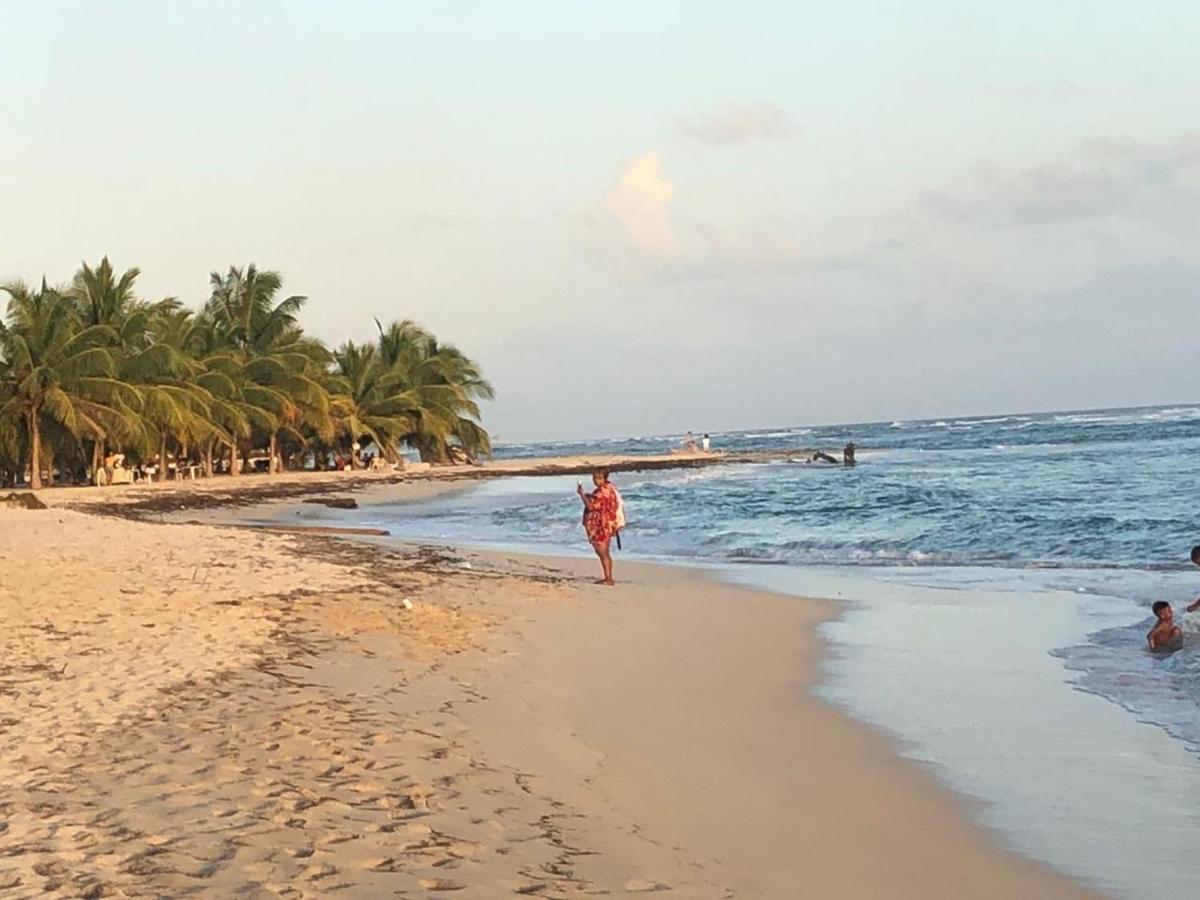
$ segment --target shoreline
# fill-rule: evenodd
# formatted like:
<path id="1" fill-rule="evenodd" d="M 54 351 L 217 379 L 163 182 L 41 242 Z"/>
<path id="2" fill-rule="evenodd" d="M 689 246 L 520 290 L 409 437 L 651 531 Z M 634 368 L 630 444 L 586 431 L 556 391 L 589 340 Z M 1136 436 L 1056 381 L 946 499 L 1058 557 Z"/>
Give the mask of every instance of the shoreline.
<path id="1" fill-rule="evenodd" d="M 480 465 L 412 466 L 408 471 L 374 472 L 360 470 L 330 471 L 290 471 L 271 474 L 222 475 L 191 480 L 98 486 L 90 485 L 48 487 L 32 493 L 27 487 L 17 489 L 17 494 L 34 493 L 47 506 L 127 517 L 188 509 L 217 509 L 341 493 L 351 493 L 388 486 L 436 485 L 463 485 L 496 478 L 586 475 L 601 467 L 617 472 L 678 470 L 789 461 L 813 452 L 799 448 L 791 450 L 733 452 L 703 451 L 660 454 L 596 454 L 491 460 Z M 404 486 L 404 496 L 421 496 Z"/>
<path id="2" fill-rule="evenodd" d="M 468 842 L 423 866 L 405 855 L 358 859 L 349 845 L 396 849 L 383 830 L 312 849 L 310 857 L 271 858 L 272 872 L 304 879 L 357 878 L 353 885 L 399 883 L 429 891 L 456 889 L 459 896 L 495 896 L 497 891 L 561 897 L 593 887 L 628 894 L 671 888 L 683 896 L 789 896 L 793 890 L 855 895 L 901 888 L 926 896 L 1062 896 L 1090 896 L 1070 881 L 1016 855 L 967 817 L 958 799 L 900 756 L 885 738 L 811 695 L 820 656 L 816 625 L 833 615 L 831 605 L 725 585 L 682 569 L 625 563 L 637 580 L 610 593 L 587 583 L 588 561 L 434 549 L 314 536 L 268 535 L 196 525 L 153 525 L 50 511 L 2 513 L 20 523 L 65 514 L 69 529 L 134 529 L 134 543 L 171 532 L 206 544 L 217 539 L 264 554 L 304 583 L 303 594 L 280 601 L 274 575 L 254 589 L 240 575 L 221 596 L 238 610 L 282 602 L 258 648 L 267 656 L 286 645 L 298 654 L 272 667 L 299 694 L 337 695 L 371 719 L 410 716 L 402 736 L 390 741 L 405 762 L 430 754 L 425 733 L 439 735 L 430 764 L 456 759 L 460 768 L 387 808 L 420 812 Z M 501 796 L 546 827 L 520 841 L 528 866 L 514 865 L 513 847 L 484 834 L 518 827 L 480 804 Z M 235 678 L 214 653 L 213 667 L 183 681 L 182 705 L 195 695 L 216 706 L 209 680 Z M 332 737 L 324 752 L 359 754 L 371 735 Z M 212 876 L 251 878 L 239 853 Z M 297 732 L 322 724 L 298 712 Z M 407 617 L 396 605 L 409 596 L 417 606 Z M 173 722 L 190 741 L 196 728 L 187 722 Z M 230 711 L 239 723 L 254 711 L 244 706 Z M 730 722 L 712 716 L 717 698 Z M 347 802 L 344 815 L 354 819 L 359 807 Z M 746 741 L 766 729 L 770 742 Z"/>

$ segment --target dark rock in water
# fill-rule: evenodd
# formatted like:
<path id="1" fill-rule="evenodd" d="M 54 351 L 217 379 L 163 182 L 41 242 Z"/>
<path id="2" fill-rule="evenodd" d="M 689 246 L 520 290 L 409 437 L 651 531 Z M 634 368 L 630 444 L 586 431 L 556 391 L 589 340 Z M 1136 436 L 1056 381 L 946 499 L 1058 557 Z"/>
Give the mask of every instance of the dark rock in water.
<path id="1" fill-rule="evenodd" d="M 12 508 L 20 508 L 34 510 L 42 510 L 48 508 L 36 495 L 31 492 L 11 492 L 5 496 L 0 496 L 0 506 Z"/>
<path id="2" fill-rule="evenodd" d="M 332 497 L 334 498 L 308 498 L 303 500 L 303 503 L 324 505 L 331 508 L 346 509 L 358 509 L 358 502 L 353 498 Z"/>

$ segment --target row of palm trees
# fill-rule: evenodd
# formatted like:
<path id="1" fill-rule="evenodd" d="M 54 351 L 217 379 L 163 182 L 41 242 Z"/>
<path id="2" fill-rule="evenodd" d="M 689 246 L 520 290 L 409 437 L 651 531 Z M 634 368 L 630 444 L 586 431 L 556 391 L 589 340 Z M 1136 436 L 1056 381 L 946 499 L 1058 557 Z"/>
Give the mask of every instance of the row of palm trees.
<path id="1" fill-rule="evenodd" d="M 146 462 L 157 457 L 159 477 L 166 477 L 168 456 L 198 458 L 209 475 L 219 466 L 236 475 L 252 448 L 267 447 L 269 460 L 313 458 L 320 467 L 333 453 L 356 459 L 353 447 L 372 444 L 383 458 L 395 462 L 406 445 L 416 449 L 424 460 L 445 461 L 457 455 L 489 454 L 491 440 L 480 423 L 479 401 L 494 395 L 474 361 L 407 319 L 384 327 L 376 319 L 377 339 L 361 344 L 348 342 L 332 351 L 302 330 L 297 319 L 306 298 L 294 295 L 281 299 L 281 275 L 249 265 L 210 274 L 210 299 L 197 311 L 172 298 L 149 303 L 135 294 L 136 267 L 117 274 L 106 256 L 95 268 L 84 263 L 66 288 L 11 282 L 0 287 L 8 295 L 7 318 L 0 322 L 0 480 L 15 481 L 28 468 L 33 489 L 56 471 L 94 472 L 110 452 L 121 452 Z"/>

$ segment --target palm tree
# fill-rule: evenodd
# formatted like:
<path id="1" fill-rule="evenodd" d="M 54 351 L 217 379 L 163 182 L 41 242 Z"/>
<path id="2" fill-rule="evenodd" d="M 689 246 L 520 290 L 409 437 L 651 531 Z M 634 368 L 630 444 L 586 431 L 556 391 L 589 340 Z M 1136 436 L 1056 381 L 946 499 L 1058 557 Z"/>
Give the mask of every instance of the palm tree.
<path id="1" fill-rule="evenodd" d="M 128 313 L 136 304 L 134 285 L 141 271 L 136 267 L 128 269 L 118 279 L 109 260 L 106 255 L 94 270 L 84 261 L 77 272 L 68 293 L 77 305 L 82 320 L 89 325 L 108 325 L 116 327 L 128 317 Z"/>
<path id="2" fill-rule="evenodd" d="M 450 457 L 452 441 L 469 454 L 491 453 L 490 437 L 477 420 L 482 416 L 477 401 L 494 397 L 493 389 L 476 364 L 454 346 L 440 344 L 434 336 L 410 321 L 394 322 L 385 329 L 376 319 L 381 360 L 404 386 L 414 408 L 414 427 L 406 439 L 418 449 L 423 459 L 444 461 Z"/>
<path id="3" fill-rule="evenodd" d="M 333 353 L 334 368 L 329 385 L 333 397 L 331 409 L 338 423 L 338 430 L 353 443 L 366 438 L 373 442 L 388 461 L 396 462 L 400 444 L 416 432 L 420 418 L 419 398 L 406 382 L 405 373 L 398 367 L 388 364 L 378 347 L 372 344 L 358 345 L 347 341 Z"/>
<path id="4" fill-rule="evenodd" d="M 221 427 L 213 422 L 214 397 L 205 385 L 205 365 L 191 353 L 195 343 L 195 316 L 191 311 L 182 309 L 176 301 L 170 300 L 151 305 L 138 304 L 137 314 L 145 316 L 147 331 L 126 349 L 121 368 L 122 378 L 136 387 L 140 399 L 138 443 L 144 451 L 157 450 L 160 462 L 158 474 L 160 482 L 168 476 L 168 445 L 172 440 L 183 456 L 191 446 L 203 445 L 221 432 Z"/>
<path id="5" fill-rule="evenodd" d="M 0 319 L 0 487 L 10 486 L 15 483 L 21 470 L 26 441 L 24 421 L 14 408 L 10 409 L 9 405 L 16 395 L 16 383 L 12 368 L 4 353 L 6 329 L 3 321 Z"/>
<path id="6" fill-rule="evenodd" d="M 222 346 L 220 336 L 212 321 L 189 310 L 164 302 L 150 320 L 150 335 L 159 361 L 150 370 L 158 375 L 174 373 L 168 383 L 177 387 L 190 386 L 193 391 L 188 403 L 194 414 L 188 420 L 190 426 L 174 435 L 182 447 L 194 443 L 200 450 L 206 474 L 211 477 L 214 473 L 214 451 L 219 446 L 226 446 L 234 455 L 239 441 L 250 438 L 252 425 L 266 426 L 269 422 L 258 409 L 246 401 L 243 392 L 245 374 L 241 360 L 229 348 Z M 181 409 L 172 418 L 182 427 L 185 417 Z"/>
<path id="7" fill-rule="evenodd" d="M 334 428 L 329 409 L 329 394 L 322 382 L 328 353 L 320 343 L 304 336 L 296 318 L 306 299 L 296 294 L 277 302 L 275 298 L 282 287 L 282 278 L 274 271 L 259 271 L 253 263 L 243 269 L 231 266 L 225 276 L 215 271 L 210 275 L 211 297 L 204 311 L 220 340 L 232 349 L 244 376 L 241 392 L 244 402 L 258 411 L 257 420 L 265 422 L 270 470 L 275 470 L 279 435 L 285 431 L 304 446 L 307 431 L 331 437 Z"/>
<path id="8" fill-rule="evenodd" d="M 42 488 L 41 470 L 44 463 L 53 478 L 55 445 L 43 443 L 43 434 L 52 429 L 75 441 L 86 436 L 101 440 L 110 428 L 123 426 L 138 399 L 135 392 L 116 378 L 118 364 L 113 351 L 116 335 L 110 327 L 101 325 L 86 326 L 80 321 L 69 298 L 43 284 L 35 292 L 19 281 L 0 286 L 10 296 L 7 326 L 0 330 L 0 345 L 6 364 L 6 400 L 0 411 L 0 419 L 21 419 L 26 429 L 32 488 Z"/>
<path id="9" fill-rule="evenodd" d="M 153 337 L 150 333 L 151 324 L 159 314 L 178 310 L 180 304 L 171 298 L 155 303 L 142 302 L 136 297 L 135 284 L 141 270 L 133 267 L 118 275 L 106 255 L 95 268 L 83 261 L 67 293 L 74 302 L 79 318 L 85 325 L 110 327 L 116 334 L 116 348 L 120 362 L 119 378 L 135 387 L 159 374 L 162 355 L 153 349 Z M 148 433 L 156 431 L 155 423 L 144 419 L 148 408 L 152 419 L 160 419 L 165 412 L 161 406 L 162 392 L 155 398 L 141 390 L 140 399 L 142 420 L 130 420 L 132 428 L 111 434 L 112 438 L 122 444 L 137 443 L 144 449 L 152 445 L 147 439 Z M 92 450 L 93 468 L 99 466 L 104 454 L 104 441 L 95 441 Z M 160 477 L 165 477 L 165 466 Z"/>
<path id="10" fill-rule="evenodd" d="M 252 265 L 210 275 L 210 297 L 198 314 L 169 299 L 148 303 L 136 297 L 137 267 L 118 273 L 106 256 L 95 267 L 83 262 L 66 292 L 14 282 L 2 288 L 9 296 L 7 322 L 0 320 L 0 481 L 30 465 L 34 487 L 42 487 L 42 471 L 85 461 L 90 449 L 93 470 L 99 467 L 106 444 L 129 448 L 143 458 L 158 452 L 163 462 L 173 445 L 181 454 L 198 447 L 211 476 L 214 454 L 227 445 L 234 474 L 240 453 L 266 442 L 274 470 L 279 451 L 332 446 L 336 439 L 372 440 L 386 459 L 395 460 L 404 443 L 417 448 L 424 459 L 446 460 L 458 446 L 470 453 L 490 452 L 489 436 L 480 424 L 479 400 L 492 398 L 492 389 L 473 361 L 408 319 L 384 328 L 376 321 L 378 341 L 366 344 L 346 343 L 334 354 L 303 332 L 297 320 L 306 298 L 295 294 L 280 300 L 282 278 Z"/>

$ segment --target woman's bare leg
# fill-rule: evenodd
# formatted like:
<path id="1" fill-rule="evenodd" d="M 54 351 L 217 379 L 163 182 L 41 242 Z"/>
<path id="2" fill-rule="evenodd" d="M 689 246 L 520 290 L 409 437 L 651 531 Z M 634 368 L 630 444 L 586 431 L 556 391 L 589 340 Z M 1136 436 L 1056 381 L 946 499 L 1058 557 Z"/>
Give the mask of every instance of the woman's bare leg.
<path id="1" fill-rule="evenodd" d="M 604 565 L 602 543 L 593 541 L 591 545 L 601 563 L 602 569 Z"/>
<path id="2" fill-rule="evenodd" d="M 607 539 L 598 546 L 597 551 L 601 562 L 604 575 L 604 584 L 610 585 L 614 584 L 612 570 L 612 559 L 610 549 L 611 539 Z"/>
<path id="3" fill-rule="evenodd" d="M 612 573 L 612 560 L 610 550 L 610 538 L 608 540 L 593 542 L 592 546 L 600 561 L 602 568 L 603 578 L 600 583 L 609 585 L 613 584 Z"/>

